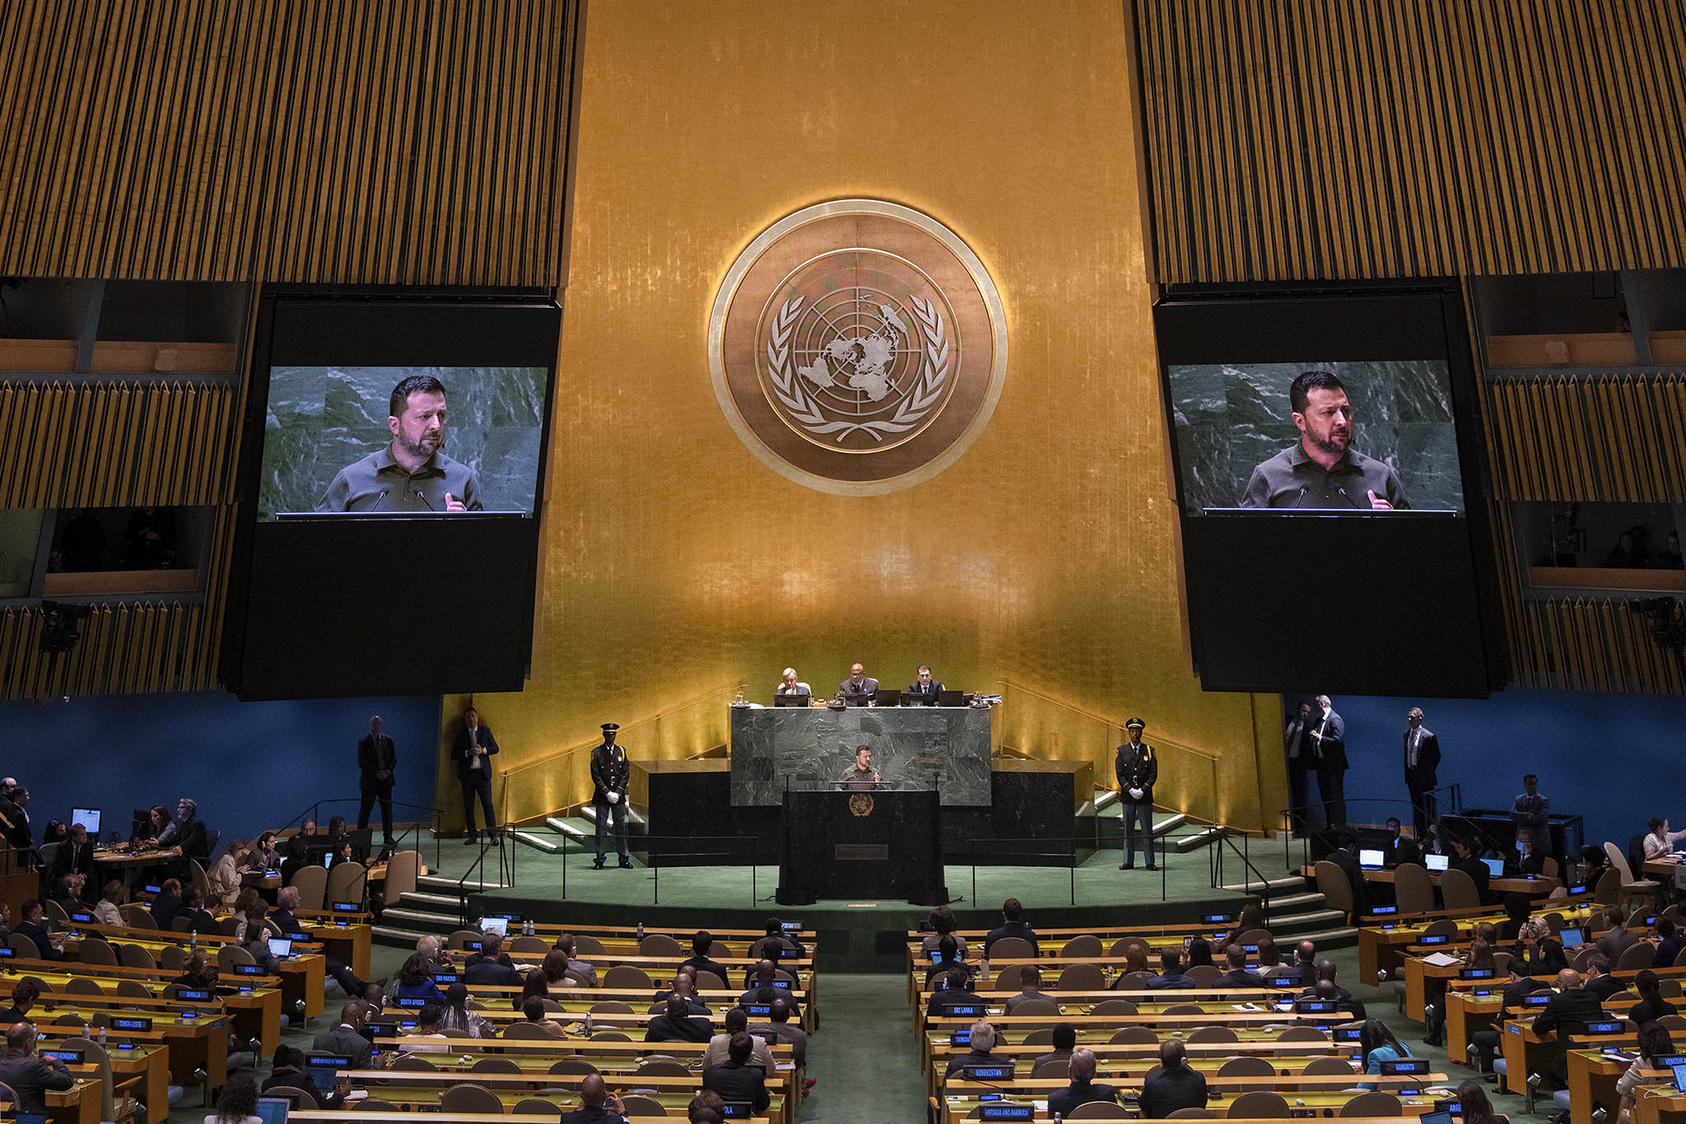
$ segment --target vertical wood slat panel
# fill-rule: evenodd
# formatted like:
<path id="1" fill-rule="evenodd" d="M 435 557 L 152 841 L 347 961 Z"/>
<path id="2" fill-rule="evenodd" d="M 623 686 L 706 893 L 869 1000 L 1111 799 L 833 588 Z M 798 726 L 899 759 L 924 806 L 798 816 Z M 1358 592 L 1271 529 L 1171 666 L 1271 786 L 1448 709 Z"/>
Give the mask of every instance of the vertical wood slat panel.
<path id="1" fill-rule="evenodd" d="M 1499 497 L 1503 500 L 1686 503 L 1686 372 L 1667 372 L 1655 375 L 1487 379 L 1489 447 Z"/>
<path id="2" fill-rule="evenodd" d="M 1469 275 L 1672 267 L 1686 241 L 1686 164 L 1686 95 L 1677 77 L 1686 70 L 1686 5 L 1628 2 L 1541 4 L 1534 0 L 1369 0 L 1364 5 L 1318 0 L 1135 0 L 1144 104 L 1150 116 L 1145 143 L 1154 275 L 1163 282 Z M 1310 168 L 1310 190 L 1283 192 L 1285 169 Z M 1299 97 L 1272 102 L 1260 88 L 1295 90 Z"/>
<path id="3" fill-rule="evenodd" d="M 228 4 L 220 0 L 109 0 L 101 5 L 15 0 L 0 15 L 0 275 L 382 283 L 479 284 L 561 287 L 567 216 L 563 207 L 580 0 L 404 0 L 350 7 L 328 0 L 278 0 L 263 4 Z"/>

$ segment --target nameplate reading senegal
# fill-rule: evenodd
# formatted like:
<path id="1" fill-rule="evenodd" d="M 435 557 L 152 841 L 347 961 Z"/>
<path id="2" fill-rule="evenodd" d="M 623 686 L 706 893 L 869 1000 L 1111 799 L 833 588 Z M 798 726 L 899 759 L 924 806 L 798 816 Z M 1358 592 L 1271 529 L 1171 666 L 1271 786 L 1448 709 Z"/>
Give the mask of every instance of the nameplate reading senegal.
<path id="1" fill-rule="evenodd" d="M 786 217 L 757 236 L 732 265 L 716 297 L 709 333 L 711 375 L 724 415 L 747 447 L 782 476 L 818 490 L 840 494 L 879 494 L 922 483 L 958 459 L 988 422 L 1000 394 L 1006 368 L 1007 338 L 999 294 L 978 256 L 951 230 L 923 213 L 886 201 L 849 199 L 811 206 Z"/>

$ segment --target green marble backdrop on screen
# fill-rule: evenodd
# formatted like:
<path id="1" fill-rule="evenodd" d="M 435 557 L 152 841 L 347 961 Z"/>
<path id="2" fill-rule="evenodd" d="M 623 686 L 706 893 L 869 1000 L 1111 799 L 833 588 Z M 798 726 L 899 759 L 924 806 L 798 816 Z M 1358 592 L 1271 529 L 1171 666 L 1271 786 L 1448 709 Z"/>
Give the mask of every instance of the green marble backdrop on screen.
<path id="1" fill-rule="evenodd" d="M 1390 465 L 1399 473 L 1410 506 L 1415 509 L 1465 510 L 1447 364 L 1434 360 L 1173 366 L 1168 372 L 1185 511 L 1198 516 L 1203 509 L 1237 507 L 1254 466 L 1298 442 L 1289 396 L 1290 383 L 1304 370 L 1328 370 L 1342 381 L 1354 411 L 1352 449 Z"/>
<path id="2" fill-rule="evenodd" d="M 444 453 L 472 467 L 478 475 L 479 495 L 487 510 L 531 512 L 542 450 L 542 422 L 547 370 L 527 367 L 354 367 L 318 366 L 272 368 L 264 433 L 258 517 L 270 518 L 279 512 L 312 511 L 339 470 L 390 442 L 387 420 L 391 390 L 402 379 L 413 374 L 434 376 L 446 387 L 447 417 Z"/>

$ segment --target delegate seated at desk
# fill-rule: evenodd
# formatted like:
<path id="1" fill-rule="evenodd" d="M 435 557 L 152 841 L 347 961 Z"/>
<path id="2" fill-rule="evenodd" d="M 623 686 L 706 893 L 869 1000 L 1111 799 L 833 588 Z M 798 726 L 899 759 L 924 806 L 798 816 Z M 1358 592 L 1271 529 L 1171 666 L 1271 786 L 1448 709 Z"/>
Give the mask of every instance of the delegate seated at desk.
<path id="1" fill-rule="evenodd" d="M 868 791 L 886 788 L 881 777 L 872 767 L 872 751 L 870 746 L 862 745 L 857 748 L 855 759 L 837 780 L 838 791 Z"/>

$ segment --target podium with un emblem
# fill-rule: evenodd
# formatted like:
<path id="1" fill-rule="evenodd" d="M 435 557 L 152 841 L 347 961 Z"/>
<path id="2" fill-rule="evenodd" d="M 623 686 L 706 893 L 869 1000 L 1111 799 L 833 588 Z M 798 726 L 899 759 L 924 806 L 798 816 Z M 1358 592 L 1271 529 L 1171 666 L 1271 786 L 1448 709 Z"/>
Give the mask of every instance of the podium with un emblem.
<path id="1" fill-rule="evenodd" d="M 825 897 L 865 900 L 901 899 L 919 905 L 937 905 L 949 900 L 943 874 L 939 793 L 929 788 L 917 790 L 880 789 L 851 791 L 789 790 L 784 793 L 782 809 L 783 846 L 776 900 L 783 905 L 806 905 Z"/>

